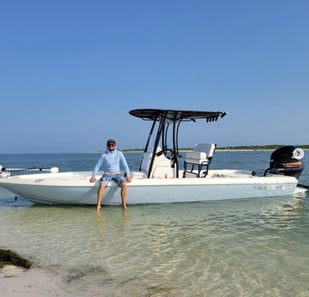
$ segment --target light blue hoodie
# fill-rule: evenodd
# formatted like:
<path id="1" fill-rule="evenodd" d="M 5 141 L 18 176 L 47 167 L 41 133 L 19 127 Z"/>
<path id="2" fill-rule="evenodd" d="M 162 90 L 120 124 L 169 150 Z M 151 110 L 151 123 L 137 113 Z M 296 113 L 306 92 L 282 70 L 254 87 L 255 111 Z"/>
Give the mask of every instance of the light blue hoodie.
<path id="1" fill-rule="evenodd" d="M 102 154 L 94 168 L 92 175 L 92 177 L 96 177 L 97 173 L 103 164 L 103 171 L 106 172 L 120 173 L 120 167 L 123 167 L 127 177 L 130 177 L 130 171 L 126 160 L 123 153 L 116 149 L 115 150 L 111 152 L 112 151 L 107 150 Z"/>

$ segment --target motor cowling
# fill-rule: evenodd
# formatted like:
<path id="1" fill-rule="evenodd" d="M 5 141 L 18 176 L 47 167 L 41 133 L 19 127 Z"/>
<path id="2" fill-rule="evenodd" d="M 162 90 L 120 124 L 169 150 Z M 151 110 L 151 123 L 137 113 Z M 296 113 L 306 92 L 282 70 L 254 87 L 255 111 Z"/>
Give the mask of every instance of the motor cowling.
<path id="1" fill-rule="evenodd" d="M 304 156 L 304 150 L 301 148 L 293 146 L 282 146 L 276 150 L 271 154 L 270 167 L 267 171 L 273 174 L 281 174 L 289 176 L 293 176 L 298 179 L 304 168 L 303 160 Z"/>

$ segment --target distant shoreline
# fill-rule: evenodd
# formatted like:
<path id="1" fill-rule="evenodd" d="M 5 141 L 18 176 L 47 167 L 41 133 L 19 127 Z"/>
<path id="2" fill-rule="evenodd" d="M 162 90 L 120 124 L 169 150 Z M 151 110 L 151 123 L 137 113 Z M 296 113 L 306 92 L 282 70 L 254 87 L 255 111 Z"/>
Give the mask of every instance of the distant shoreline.
<path id="1" fill-rule="evenodd" d="M 223 147 L 218 147 L 217 146 L 216 151 L 226 151 L 230 152 L 237 151 L 273 151 L 284 145 L 267 145 L 265 146 L 237 146 L 231 147 L 233 146 Z M 123 149 L 121 150 L 127 153 L 134 152 L 143 152 L 143 149 Z M 309 150 L 309 145 L 297 145 L 295 146 L 300 147 L 305 150 Z M 188 151 L 190 151 L 193 149 L 191 148 L 181 148 L 178 150 L 184 152 Z"/>

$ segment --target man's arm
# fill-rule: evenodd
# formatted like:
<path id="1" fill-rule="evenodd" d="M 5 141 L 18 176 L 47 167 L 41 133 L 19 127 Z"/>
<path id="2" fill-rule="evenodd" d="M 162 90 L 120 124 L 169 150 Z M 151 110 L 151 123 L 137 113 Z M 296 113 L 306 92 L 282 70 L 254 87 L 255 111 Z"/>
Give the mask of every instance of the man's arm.
<path id="1" fill-rule="evenodd" d="M 103 153 L 97 162 L 95 166 L 91 177 L 89 181 L 93 183 L 96 181 L 96 176 L 103 162 L 103 157 L 104 159 Z"/>
<path id="2" fill-rule="evenodd" d="M 123 153 L 121 151 L 120 154 L 120 163 L 124 168 L 126 175 L 127 180 L 128 182 L 131 181 L 131 176 L 128 164 L 127 163 L 126 159 Z"/>

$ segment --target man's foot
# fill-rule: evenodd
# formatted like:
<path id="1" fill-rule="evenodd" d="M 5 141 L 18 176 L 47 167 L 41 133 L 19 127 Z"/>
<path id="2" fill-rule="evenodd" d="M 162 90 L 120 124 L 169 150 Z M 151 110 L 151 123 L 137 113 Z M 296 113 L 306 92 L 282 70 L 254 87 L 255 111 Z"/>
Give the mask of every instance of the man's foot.
<path id="1" fill-rule="evenodd" d="M 101 206 L 100 205 L 96 207 L 96 211 L 99 212 L 101 208 Z"/>
<path id="2" fill-rule="evenodd" d="M 122 207 L 124 210 L 128 208 L 127 207 L 126 205 L 122 205 Z"/>

